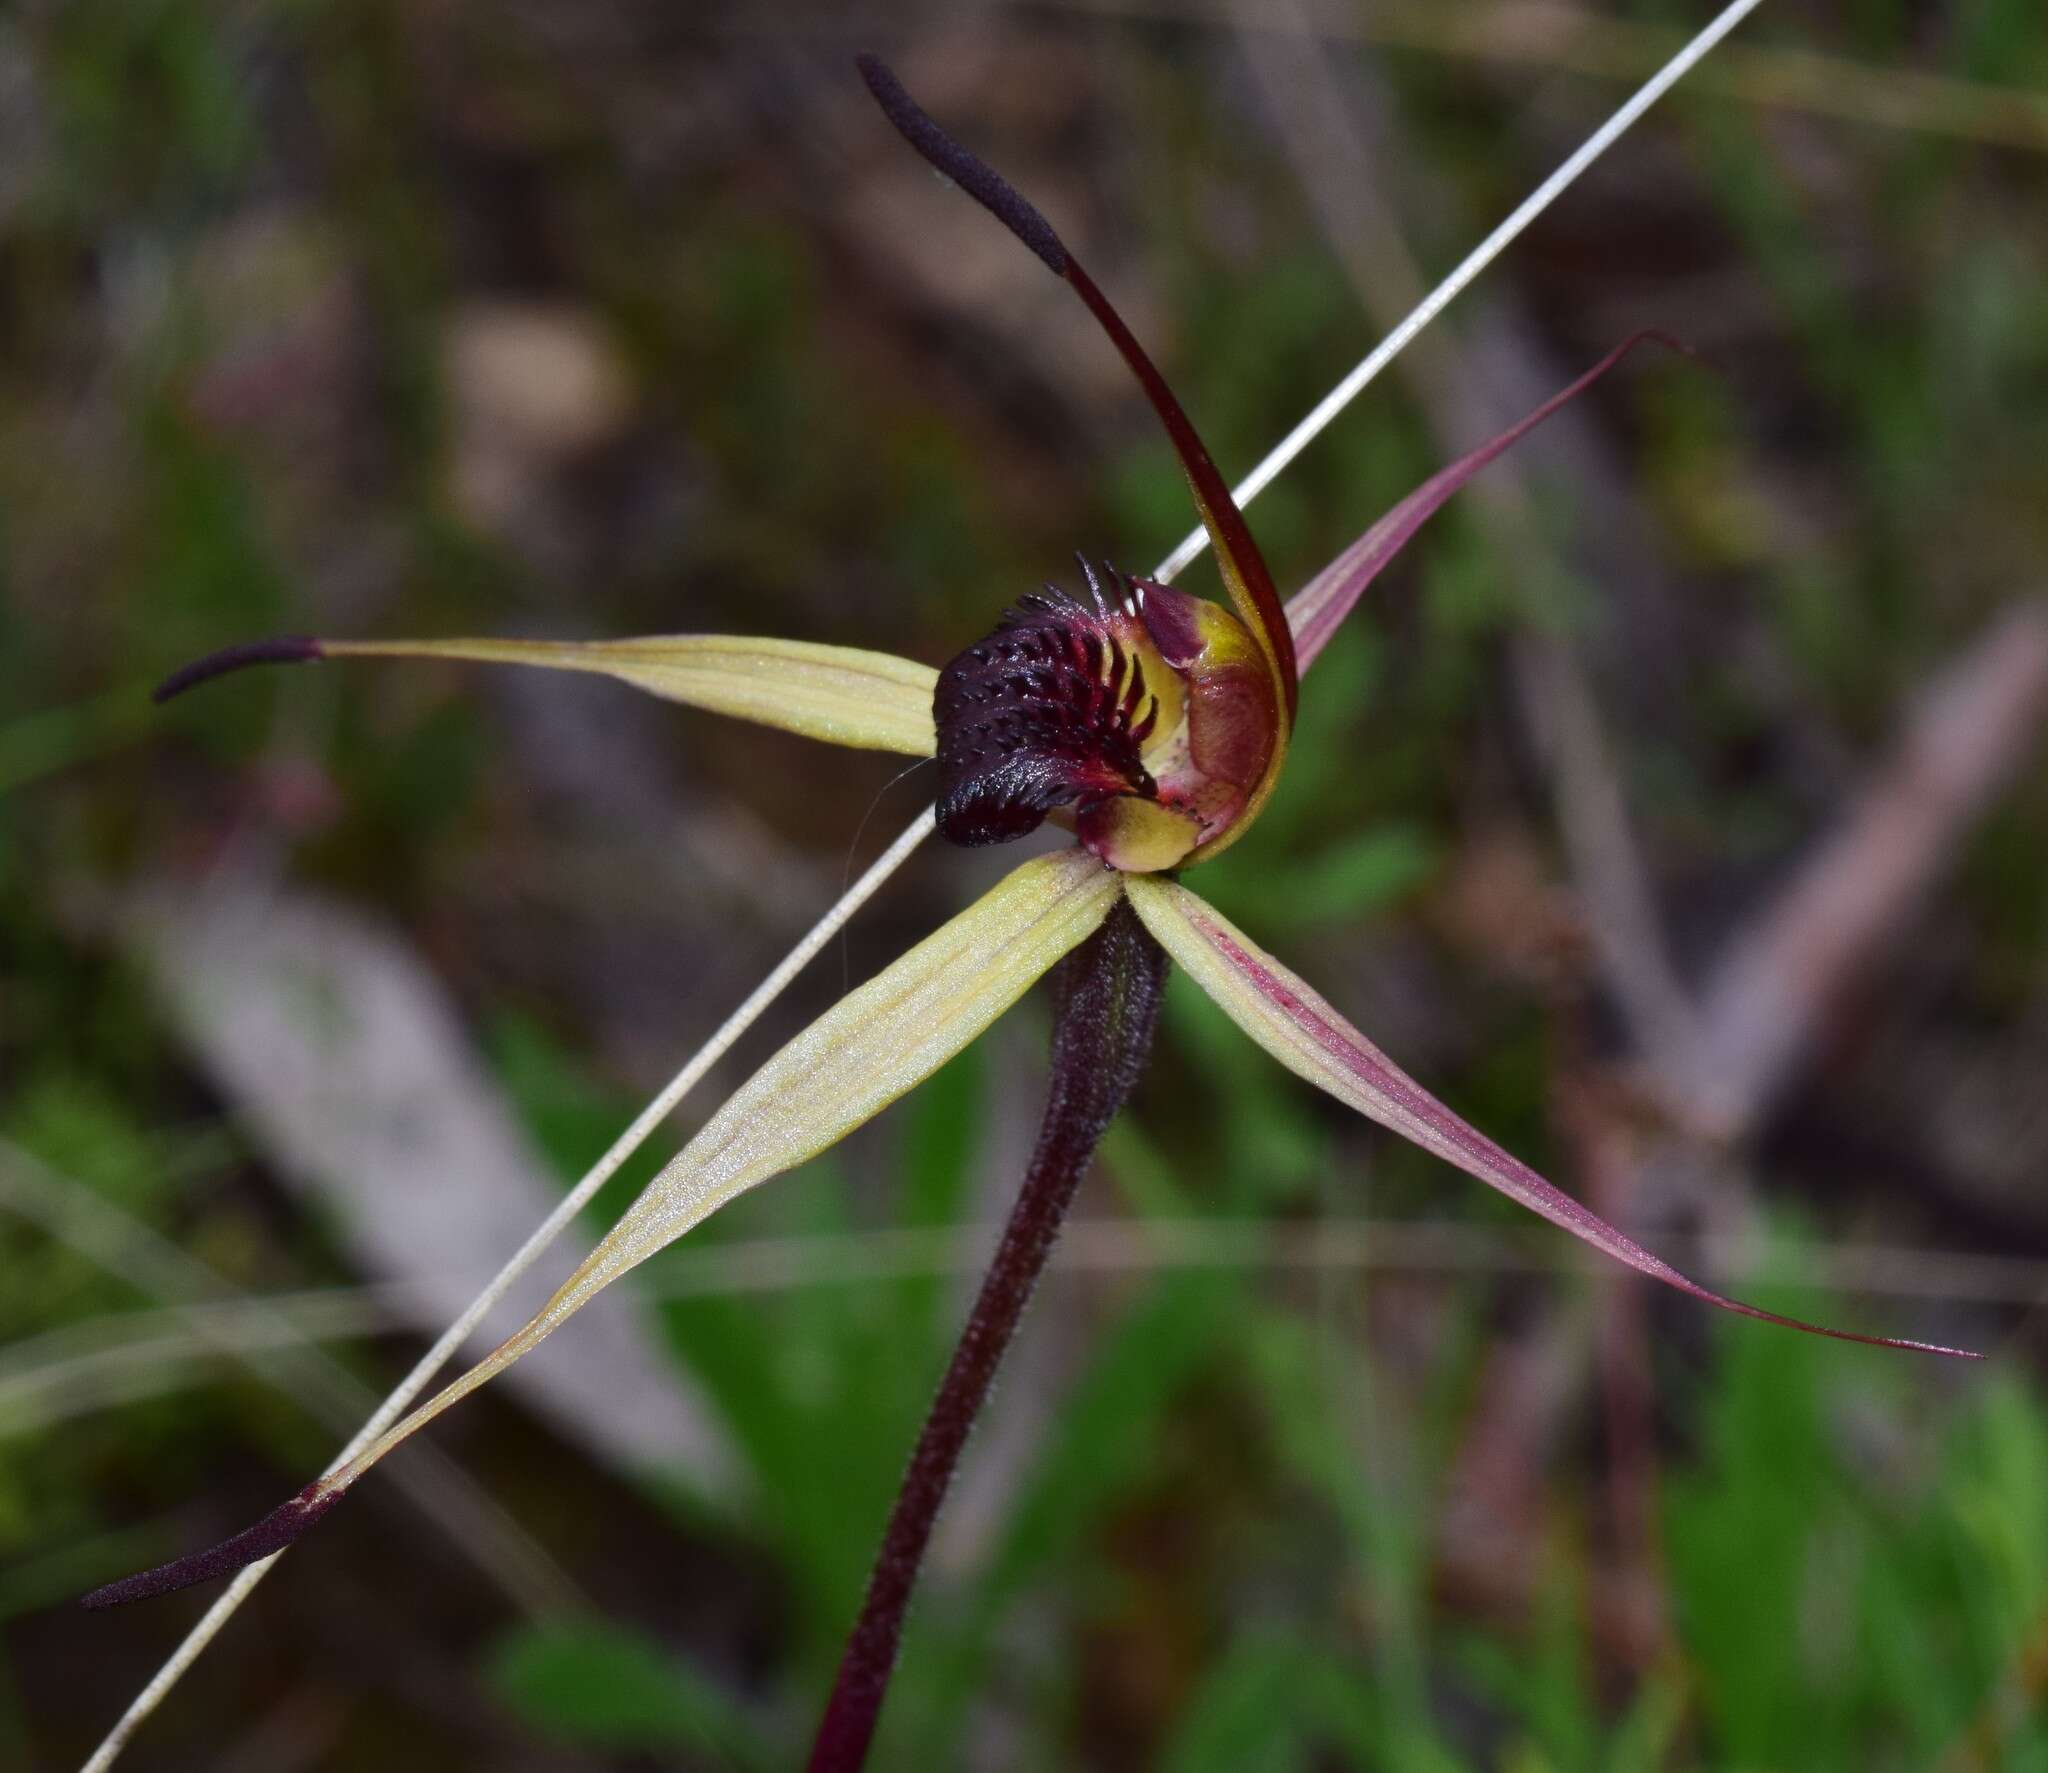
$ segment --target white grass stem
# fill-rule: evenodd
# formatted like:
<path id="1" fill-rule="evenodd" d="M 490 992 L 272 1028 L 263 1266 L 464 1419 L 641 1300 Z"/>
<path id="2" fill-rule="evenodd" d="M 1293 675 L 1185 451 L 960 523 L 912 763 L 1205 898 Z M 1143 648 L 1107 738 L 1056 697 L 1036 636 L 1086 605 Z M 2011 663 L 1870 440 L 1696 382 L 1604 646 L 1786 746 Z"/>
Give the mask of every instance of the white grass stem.
<path id="1" fill-rule="evenodd" d="M 1496 228 L 1295 427 L 1282 439 L 1233 491 L 1239 506 L 1248 506 L 1448 304 L 1659 99 L 1763 1 L 1733 0 Z M 1206 531 L 1199 527 L 1191 531 L 1169 556 L 1155 577 L 1167 583 L 1201 555 L 1209 543 Z"/>
<path id="2" fill-rule="evenodd" d="M 427 1354 L 328 1467 L 337 1470 L 380 1435 L 419 1393 L 509 1287 L 551 1243 L 703 1075 L 934 828 L 929 808 L 839 901 L 638 1118 Z M 1234 492 L 1240 506 L 1248 506 L 1412 339 L 1635 121 L 1763 1 L 1735 0 L 1629 100 L 1488 237 L 1254 469 Z M 133 1702 L 82 1771 L 102 1773 L 276 1561 L 275 1555 L 242 1571 Z M 1206 533 L 1197 528 L 1159 566 L 1153 577 L 1168 583 L 1206 547 Z"/>
<path id="3" fill-rule="evenodd" d="M 685 1096 L 933 830 L 933 813 L 927 808 L 803 938 L 649 1104 L 424 1355 L 326 1468 L 338 1470 L 381 1435 L 436 1375 L 516 1281 L 537 1260 Z M 121 1750 L 281 1556 L 280 1552 L 241 1571 L 137 1696 L 85 1766 L 84 1773 L 99 1773 L 112 1765 Z"/>
<path id="4" fill-rule="evenodd" d="M 145 1296 L 174 1303 L 171 1313 L 193 1328 L 207 1328 L 213 1310 L 240 1309 L 255 1322 L 273 1314 L 267 1300 L 240 1293 L 217 1272 L 77 1178 L 59 1173 L 19 1146 L 0 1138 L 0 1208 L 17 1215 Z M 396 1476 L 397 1484 L 444 1534 L 523 1607 L 538 1616 L 576 1601 L 574 1586 L 543 1550 L 451 1456 L 437 1449 Z M 219 1345 L 326 1425 L 345 1432 L 375 1401 L 375 1393 L 319 1351 L 269 1353 L 252 1337 L 239 1348 Z M 0 1360 L 0 1414 L 7 1414 L 10 1432 L 25 1432 L 36 1413 L 8 1396 L 7 1369 L 19 1360 L 36 1360 L 34 1343 L 15 1343 Z M 134 1318 L 125 1314 L 95 1320 L 98 1332 L 117 1332 Z"/>

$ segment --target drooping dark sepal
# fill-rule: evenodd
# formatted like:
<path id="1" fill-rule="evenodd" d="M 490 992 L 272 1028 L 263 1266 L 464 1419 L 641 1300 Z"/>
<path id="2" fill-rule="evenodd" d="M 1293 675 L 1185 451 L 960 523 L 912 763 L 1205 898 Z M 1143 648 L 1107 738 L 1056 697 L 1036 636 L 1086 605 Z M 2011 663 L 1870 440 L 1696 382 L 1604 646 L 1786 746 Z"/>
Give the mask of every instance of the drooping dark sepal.
<path id="1" fill-rule="evenodd" d="M 1050 585 L 1044 593 L 1022 597 L 990 635 L 961 652 L 941 670 L 934 701 L 939 781 L 937 828 L 951 842 L 973 848 L 1028 835 L 1057 807 L 1090 805 L 1121 793 L 1152 797 L 1157 789 L 1139 754 L 1158 717 L 1157 695 L 1119 630 L 1120 622 L 1103 604 L 1089 608 Z"/>

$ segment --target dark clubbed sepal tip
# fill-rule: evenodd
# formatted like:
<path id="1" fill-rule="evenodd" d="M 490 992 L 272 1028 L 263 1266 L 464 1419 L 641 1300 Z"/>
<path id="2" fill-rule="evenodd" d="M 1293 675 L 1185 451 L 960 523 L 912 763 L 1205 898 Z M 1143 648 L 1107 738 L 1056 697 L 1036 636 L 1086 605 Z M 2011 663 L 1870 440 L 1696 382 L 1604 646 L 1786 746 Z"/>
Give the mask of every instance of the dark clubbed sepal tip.
<path id="1" fill-rule="evenodd" d="M 290 635 L 236 645 L 216 651 L 181 668 L 162 681 L 153 692 L 152 701 L 161 704 L 206 681 L 254 665 L 313 662 L 325 657 L 321 643 L 313 637 Z"/>
<path id="2" fill-rule="evenodd" d="M 338 1490 L 322 1494 L 316 1482 L 246 1530 L 206 1550 L 102 1586 L 85 1596 L 82 1604 L 89 1609 L 105 1609 L 231 1576 L 245 1567 L 289 1547 L 320 1520 L 346 1492 Z"/>
<path id="3" fill-rule="evenodd" d="M 909 143 L 928 163 L 953 181 L 1000 220 L 1058 276 L 1067 276 L 1068 254 L 1058 236 L 1040 212 L 1006 180 L 947 134 L 914 100 L 886 64 L 870 53 L 856 56 L 857 67 L 884 114 Z"/>

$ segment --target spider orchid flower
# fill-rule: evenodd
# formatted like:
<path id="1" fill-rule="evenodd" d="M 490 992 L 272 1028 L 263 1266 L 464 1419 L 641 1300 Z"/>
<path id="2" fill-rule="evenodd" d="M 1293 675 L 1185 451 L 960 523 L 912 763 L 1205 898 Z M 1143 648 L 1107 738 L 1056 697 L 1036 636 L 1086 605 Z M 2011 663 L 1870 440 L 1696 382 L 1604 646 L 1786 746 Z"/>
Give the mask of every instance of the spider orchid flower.
<path id="1" fill-rule="evenodd" d="M 1054 1102 L 1039 1153 L 1075 1178 L 1143 1063 L 1168 956 L 1259 1046 L 1301 1077 L 1636 1271 L 1727 1311 L 1841 1339 L 1957 1356 L 1968 1351 L 1807 1325 L 1718 1294 L 1679 1273 L 1485 1137 L 1397 1067 L 1310 984 L 1177 878 L 1246 836 L 1286 762 L 1301 678 L 1362 594 L 1428 518 L 1475 473 L 1611 370 L 1644 336 L 1626 342 L 1543 405 L 1415 489 L 1284 606 L 1240 510 L 1181 406 L 1124 322 L 1041 214 L 1004 180 L 945 134 L 874 59 L 860 69 L 887 117 L 922 156 L 993 214 L 1082 299 L 1137 377 L 1171 441 L 1217 555 L 1228 606 L 1082 562 L 1083 596 L 1053 587 L 1019 599 L 990 632 L 939 668 L 868 651 L 803 641 L 692 635 L 581 643 L 499 640 L 339 641 L 292 637 L 226 649 L 168 678 L 159 700 L 242 665 L 368 657 L 463 660 L 605 674 L 665 698 L 834 743 L 937 759 L 939 833 L 962 846 L 1010 842 L 1052 820 L 1073 833 L 1073 845 L 1030 860 L 789 1042 L 723 1104 L 527 1324 L 355 1457 L 222 1546 L 98 1589 L 87 1603 L 106 1606 L 221 1576 L 295 1541 L 388 1452 L 555 1331 L 599 1292 L 740 1194 L 822 1152 L 936 1071 L 1057 966 L 1061 993 L 1054 1052 Z"/>

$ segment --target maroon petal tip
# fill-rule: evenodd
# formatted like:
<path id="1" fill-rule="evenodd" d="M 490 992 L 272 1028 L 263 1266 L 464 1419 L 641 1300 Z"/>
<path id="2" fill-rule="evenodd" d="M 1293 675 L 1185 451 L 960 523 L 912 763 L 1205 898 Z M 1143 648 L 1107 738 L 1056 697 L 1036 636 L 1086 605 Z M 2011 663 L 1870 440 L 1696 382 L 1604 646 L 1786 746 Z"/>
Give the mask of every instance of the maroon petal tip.
<path id="1" fill-rule="evenodd" d="M 1680 337 L 1659 328 L 1644 328 L 1631 335 L 1619 349 L 1617 356 L 1628 354 L 1641 344 L 1654 343 L 1674 353 L 1711 368 L 1719 368 L 1715 359 Z"/>
<path id="2" fill-rule="evenodd" d="M 317 1484 L 311 1485 L 246 1530 L 210 1548 L 102 1586 L 83 1597 L 83 1606 L 98 1611 L 231 1576 L 241 1569 L 290 1546 L 321 1519 L 346 1492 L 319 1493 Z"/>
<path id="3" fill-rule="evenodd" d="M 308 636 L 288 635 L 227 647 L 192 662 L 164 679 L 153 692 L 152 700 L 160 705 L 203 682 L 252 665 L 312 662 L 325 657 L 320 641 Z"/>

